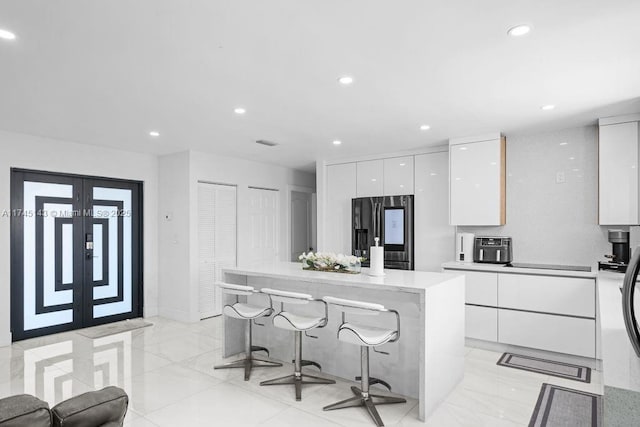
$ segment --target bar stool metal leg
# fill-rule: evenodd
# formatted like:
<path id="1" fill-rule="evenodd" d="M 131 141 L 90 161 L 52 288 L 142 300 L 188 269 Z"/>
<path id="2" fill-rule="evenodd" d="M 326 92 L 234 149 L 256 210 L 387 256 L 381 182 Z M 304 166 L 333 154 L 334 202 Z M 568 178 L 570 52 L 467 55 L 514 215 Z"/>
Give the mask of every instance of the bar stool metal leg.
<path id="1" fill-rule="evenodd" d="M 289 375 L 271 380 L 263 381 L 259 384 L 262 386 L 275 385 L 293 384 L 295 388 L 295 393 L 296 401 L 301 401 L 301 394 L 302 384 L 335 384 L 334 380 L 327 379 L 302 373 L 302 331 L 295 331 L 295 348 L 294 371 L 293 375 Z"/>
<path id="2" fill-rule="evenodd" d="M 343 400 L 327 406 L 322 409 L 326 411 L 341 409 L 352 407 L 365 407 L 373 420 L 378 427 L 384 426 L 383 422 L 377 410 L 375 405 L 401 403 L 406 403 L 406 399 L 395 397 L 371 394 L 369 389 L 370 385 L 369 366 L 369 347 L 365 346 L 361 346 L 361 389 L 354 386 L 351 387 L 352 392 L 354 393 L 355 397 Z"/>
<path id="3" fill-rule="evenodd" d="M 252 351 L 266 351 L 268 355 L 268 350 L 262 347 L 256 347 L 252 345 L 252 321 L 248 319 L 245 331 L 245 358 L 236 361 L 214 366 L 214 369 L 219 369 L 244 368 L 244 380 L 249 381 L 251 371 L 253 367 L 282 367 L 281 363 L 261 359 L 253 356 Z"/>

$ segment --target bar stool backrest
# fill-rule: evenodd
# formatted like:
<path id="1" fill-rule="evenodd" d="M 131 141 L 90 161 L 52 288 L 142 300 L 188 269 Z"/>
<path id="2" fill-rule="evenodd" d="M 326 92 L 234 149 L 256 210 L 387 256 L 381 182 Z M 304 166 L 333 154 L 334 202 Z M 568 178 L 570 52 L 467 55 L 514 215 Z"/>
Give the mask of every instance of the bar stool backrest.
<path id="1" fill-rule="evenodd" d="M 383 312 L 389 311 L 381 304 L 358 301 L 327 296 L 322 299 L 327 303 L 336 306 L 345 313 L 363 315 L 377 315 Z"/>
<path id="2" fill-rule="evenodd" d="M 261 291 L 263 293 L 269 295 L 272 301 L 276 302 L 301 305 L 302 304 L 307 304 L 314 300 L 312 296 L 308 294 L 285 291 L 268 288 L 262 288 Z"/>
<path id="3" fill-rule="evenodd" d="M 217 282 L 216 285 L 220 288 L 222 292 L 228 294 L 246 296 L 251 295 L 255 293 L 254 287 L 241 285 L 231 284 L 224 282 Z"/>

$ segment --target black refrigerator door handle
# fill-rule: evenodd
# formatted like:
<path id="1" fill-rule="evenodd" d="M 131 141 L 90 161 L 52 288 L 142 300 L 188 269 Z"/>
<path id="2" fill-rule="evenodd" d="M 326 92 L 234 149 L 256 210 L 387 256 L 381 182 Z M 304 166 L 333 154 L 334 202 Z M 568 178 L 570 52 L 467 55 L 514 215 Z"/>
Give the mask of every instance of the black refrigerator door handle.
<path id="1" fill-rule="evenodd" d="M 637 356 L 640 357 L 640 332 L 638 329 L 638 325 L 635 311 L 634 300 L 634 296 L 636 288 L 636 282 L 640 267 L 640 246 L 633 251 L 632 258 L 627 268 L 624 279 L 622 293 L 622 305 L 624 321 L 629 338 Z"/>
<path id="2" fill-rule="evenodd" d="M 373 231 L 372 229 L 373 234 L 372 239 L 371 237 L 370 241 L 374 241 L 375 237 L 378 237 L 377 230 L 377 224 L 378 220 L 377 207 L 378 207 L 377 202 L 373 202 L 372 206 L 373 206 L 372 212 L 373 220 Z"/>
<path id="3" fill-rule="evenodd" d="M 382 217 L 382 203 L 378 203 L 377 209 L 378 209 L 377 217 L 378 219 L 378 226 L 377 235 L 380 239 L 380 243 L 378 244 L 382 245 L 382 240 L 381 231 L 383 218 Z"/>
<path id="4" fill-rule="evenodd" d="M 377 221 L 377 216 L 376 214 L 377 206 L 375 202 L 372 202 L 372 231 L 371 229 L 372 236 L 369 237 L 369 242 L 374 241 L 372 240 L 376 237 Z"/>

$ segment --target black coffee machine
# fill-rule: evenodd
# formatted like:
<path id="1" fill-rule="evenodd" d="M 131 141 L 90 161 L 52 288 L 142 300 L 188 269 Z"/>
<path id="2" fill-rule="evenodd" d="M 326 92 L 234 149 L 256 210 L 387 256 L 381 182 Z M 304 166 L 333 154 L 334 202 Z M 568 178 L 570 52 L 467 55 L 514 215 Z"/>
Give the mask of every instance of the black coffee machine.
<path id="1" fill-rule="evenodd" d="M 598 263 L 599 270 L 607 270 L 625 272 L 630 259 L 630 253 L 629 232 L 621 230 L 608 230 L 608 240 L 612 245 L 612 253 L 604 256 L 610 260 L 608 261 L 602 261 Z"/>

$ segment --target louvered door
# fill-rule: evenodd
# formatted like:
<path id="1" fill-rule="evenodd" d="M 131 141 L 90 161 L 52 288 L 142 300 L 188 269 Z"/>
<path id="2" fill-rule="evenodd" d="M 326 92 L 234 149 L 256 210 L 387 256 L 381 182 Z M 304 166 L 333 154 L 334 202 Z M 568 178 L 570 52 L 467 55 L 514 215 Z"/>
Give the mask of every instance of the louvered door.
<path id="1" fill-rule="evenodd" d="M 214 283 L 222 278 L 222 268 L 236 266 L 236 241 L 237 231 L 236 224 L 237 220 L 236 209 L 236 186 L 223 185 L 200 182 L 198 186 L 198 216 L 199 304 L 200 317 L 205 318 L 221 314 L 221 296 Z"/>

